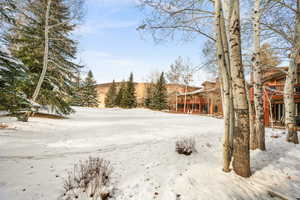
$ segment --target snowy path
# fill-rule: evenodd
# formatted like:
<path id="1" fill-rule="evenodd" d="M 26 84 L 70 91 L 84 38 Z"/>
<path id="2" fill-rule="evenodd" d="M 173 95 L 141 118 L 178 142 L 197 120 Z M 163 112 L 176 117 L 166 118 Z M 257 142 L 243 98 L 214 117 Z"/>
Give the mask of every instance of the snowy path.
<path id="1" fill-rule="evenodd" d="M 89 109 L 77 108 L 77 113 L 65 120 L 41 119 L 34 118 L 28 123 L 20 123 L 11 118 L 0 118 L 0 122 L 5 122 L 9 125 L 9 129 L 0 130 L 0 200 L 57 200 L 62 186 L 62 177 L 66 176 L 68 171 L 72 169 L 74 163 L 92 156 L 102 157 L 111 161 L 114 167 L 114 179 L 117 189 L 116 200 L 176 200 L 176 194 L 180 200 L 225 199 L 271 199 L 267 194 L 267 190 L 272 190 L 286 195 L 293 199 L 300 196 L 300 147 L 284 142 L 284 135 L 278 139 L 270 138 L 271 133 L 281 135 L 281 131 L 274 132 L 267 130 L 267 152 L 252 151 L 252 165 L 253 176 L 248 179 L 243 179 L 231 173 L 226 174 L 221 171 L 222 161 L 221 154 L 223 121 L 206 117 L 170 114 L 140 109 L 131 110 L 109 109 Z M 197 143 L 198 153 L 188 157 L 177 155 L 174 151 L 174 143 L 179 136 L 195 136 Z"/>

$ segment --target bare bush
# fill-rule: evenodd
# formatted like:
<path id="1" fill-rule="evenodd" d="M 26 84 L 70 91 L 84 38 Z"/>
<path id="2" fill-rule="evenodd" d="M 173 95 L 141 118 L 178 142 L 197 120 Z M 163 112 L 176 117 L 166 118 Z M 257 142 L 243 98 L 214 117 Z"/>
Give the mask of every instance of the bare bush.
<path id="1" fill-rule="evenodd" d="M 197 152 L 195 146 L 195 139 L 193 138 L 180 138 L 180 139 L 176 141 L 176 152 L 180 154 L 189 155 L 190 155 L 194 152 Z"/>
<path id="2" fill-rule="evenodd" d="M 64 188 L 63 199 L 66 200 L 83 199 L 100 200 L 104 200 L 108 199 L 111 194 L 112 190 L 111 181 L 112 168 L 110 162 L 103 159 L 97 158 L 89 157 L 89 159 L 85 161 L 81 161 L 77 164 L 74 165 L 73 171 L 68 173 L 68 177 L 64 181 Z"/>

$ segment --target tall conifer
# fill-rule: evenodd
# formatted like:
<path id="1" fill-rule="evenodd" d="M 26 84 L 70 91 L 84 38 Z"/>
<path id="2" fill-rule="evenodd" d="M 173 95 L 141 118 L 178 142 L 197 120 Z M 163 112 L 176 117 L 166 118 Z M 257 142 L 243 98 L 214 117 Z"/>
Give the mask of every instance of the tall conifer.
<path id="1" fill-rule="evenodd" d="M 156 84 L 153 93 L 153 97 L 151 102 L 150 105 L 151 108 L 157 110 L 161 110 L 166 109 L 168 108 L 167 97 L 166 81 L 164 77 L 164 73 L 162 71 L 161 75 Z"/>
<path id="2" fill-rule="evenodd" d="M 74 15 L 75 10 L 70 8 L 68 1 L 60 0 L 51 0 L 49 12 L 49 17 L 47 21 L 49 26 L 48 35 L 49 40 L 48 43 L 49 49 L 47 63 L 47 70 L 37 97 L 36 102 L 42 105 L 48 106 L 58 114 L 68 114 L 73 111 L 68 100 L 71 98 L 76 72 L 80 66 L 74 63 L 75 56 L 77 48 L 77 43 L 71 38 L 71 34 L 76 26 Z M 11 29 L 7 37 L 12 55 L 18 59 L 28 67 L 27 75 L 30 79 L 22 89 L 28 97 L 32 99 L 34 91 L 41 76 L 45 56 L 45 37 L 46 11 L 49 5 L 49 0 L 37 0 L 33 1 L 25 0 L 24 7 L 21 14 L 18 15 L 15 25 Z M 78 6 L 77 10 L 81 9 Z"/>
<path id="3" fill-rule="evenodd" d="M 125 92 L 126 90 L 126 85 L 124 80 L 121 84 L 121 85 L 116 97 L 116 106 L 123 107 L 122 103 L 123 104 L 122 100 Z"/>
<path id="4" fill-rule="evenodd" d="M 127 83 L 126 89 L 123 96 L 123 107 L 128 108 L 133 108 L 137 107 L 137 102 L 135 92 L 135 83 L 133 81 L 133 73 L 131 73 L 129 79 Z"/>
<path id="5" fill-rule="evenodd" d="M 146 97 L 144 101 L 144 106 L 148 108 L 151 108 L 151 104 L 153 99 L 154 84 L 151 82 L 148 86 L 147 84 L 146 93 Z"/>
<path id="6" fill-rule="evenodd" d="M 96 87 L 96 81 L 95 81 L 93 76 L 92 71 L 89 71 L 87 76 L 83 84 L 82 91 L 82 101 L 83 101 L 82 105 L 88 107 L 97 107 L 98 105 L 98 101 L 97 96 L 98 98 Z"/>
<path id="7" fill-rule="evenodd" d="M 115 81 L 113 79 L 113 81 L 107 93 L 105 100 L 105 106 L 109 108 L 115 107 L 116 105 L 116 98 L 117 94 Z"/>
<path id="8" fill-rule="evenodd" d="M 30 107 L 30 103 L 27 98 L 27 97 L 21 89 L 21 87 L 26 81 L 28 77 L 26 75 L 26 67 L 15 59 L 10 56 L 7 50 L 7 41 L 3 37 L 3 32 L 7 26 L 12 25 L 15 21 L 14 16 L 16 9 L 15 1 L 11 0 L 2 0 L 0 3 L 0 30 L 1 28 L 0 37 L 0 110 L 6 110 L 13 114 L 17 114 L 19 111 L 26 110 Z"/>

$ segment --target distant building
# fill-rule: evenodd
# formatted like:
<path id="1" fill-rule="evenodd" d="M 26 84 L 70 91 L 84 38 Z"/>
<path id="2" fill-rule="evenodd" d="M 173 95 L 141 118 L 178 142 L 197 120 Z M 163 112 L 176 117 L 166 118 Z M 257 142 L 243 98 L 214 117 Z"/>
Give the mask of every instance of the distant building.
<path id="1" fill-rule="evenodd" d="M 263 95 L 264 117 L 264 121 L 266 126 L 276 125 L 280 126 L 284 125 L 284 115 L 285 111 L 284 102 L 284 88 L 286 75 L 285 71 L 289 69 L 286 67 L 281 67 L 265 70 L 263 73 Z M 195 114 L 223 115 L 222 102 L 220 90 L 220 85 L 218 79 L 215 82 L 207 81 L 203 83 L 201 88 L 193 91 L 189 92 L 185 95 L 184 92 L 178 94 L 177 107 L 177 112 Z M 295 84 L 294 95 L 294 99 L 296 106 L 295 110 L 296 116 L 296 122 L 299 127 L 300 125 L 300 67 L 299 65 L 297 75 L 297 81 Z M 254 91 L 253 87 L 250 87 L 250 103 L 254 105 Z M 176 111 L 176 107 L 172 107 L 172 111 Z"/>
<path id="2" fill-rule="evenodd" d="M 271 69 L 264 71 L 263 76 L 263 95 L 264 117 L 264 121 L 266 126 L 275 125 L 280 125 L 278 126 L 284 125 L 284 115 L 285 111 L 284 102 L 284 87 L 286 75 L 287 74 L 283 72 L 288 70 L 288 67 L 280 67 L 279 69 L 277 68 Z M 294 100 L 296 104 L 296 113 L 297 125 L 300 126 L 300 117 L 299 119 L 300 113 L 300 66 L 298 66 L 297 83 L 295 83 L 294 96 Z M 254 94 L 254 90 L 255 89 L 251 88 L 250 97 L 252 105 L 253 104 Z"/>
<path id="3" fill-rule="evenodd" d="M 206 81 L 199 87 L 187 87 L 187 91 L 185 95 L 186 86 L 177 84 L 167 84 L 168 99 L 169 107 L 172 112 L 195 114 L 223 115 L 222 101 L 220 87 L 219 78 L 214 81 Z M 284 98 L 283 94 L 286 75 L 287 67 L 282 67 L 265 70 L 263 73 L 263 103 L 265 116 L 264 121 L 266 126 L 275 125 L 284 125 Z M 294 98 L 296 105 L 296 122 L 299 127 L 300 123 L 300 66 L 298 66 L 297 79 L 297 83 L 295 83 L 295 94 Z M 149 87 L 150 83 L 135 83 L 137 101 L 139 106 L 142 107 L 146 96 L 147 87 Z M 106 83 L 97 85 L 99 104 L 99 108 L 104 108 L 106 95 L 111 83 Z M 254 91 L 252 86 L 250 89 L 250 103 L 254 105 L 253 99 Z M 117 88 L 119 88 L 122 82 L 116 82 Z"/>
<path id="4" fill-rule="evenodd" d="M 220 85 L 218 79 L 215 80 L 217 81 L 205 81 L 202 85 L 202 87 L 196 90 L 189 92 L 185 93 L 183 92 L 178 95 L 177 113 L 178 112 L 183 112 L 193 114 L 205 114 L 218 115 L 222 115 L 223 110 L 222 107 L 222 101 L 220 91 Z M 173 107 L 173 111 L 177 111 L 175 109 Z"/>
<path id="5" fill-rule="evenodd" d="M 175 84 L 166 84 L 167 91 L 168 95 L 168 101 L 170 109 L 174 108 L 176 105 L 176 94 L 184 92 L 186 86 L 185 85 Z M 146 96 L 147 89 L 150 85 L 150 83 L 135 83 L 135 85 L 137 101 L 139 107 L 143 107 Z M 105 83 L 101 84 L 98 84 L 96 87 L 98 94 L 98 99 L 99 103 L 98 107 L 101 108 L 105 108 L 105 99 L 108 91 L 112 83 Z M 199 89 L 199 87 L 188 87 L 188 91 L 193 91 Z M 116 82 L 117 89 L 119 89 L 122 83 L 123 82 Z"/>

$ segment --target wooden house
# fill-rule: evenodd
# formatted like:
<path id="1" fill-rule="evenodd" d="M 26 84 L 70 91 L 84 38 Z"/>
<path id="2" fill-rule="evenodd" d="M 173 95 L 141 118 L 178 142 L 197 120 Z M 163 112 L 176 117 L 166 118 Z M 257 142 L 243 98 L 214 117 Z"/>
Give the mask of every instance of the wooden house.
<path id="1" fill-rule="evenodd" d="M 270 126 L 274 125 L 279 126 L 284 126 L 284 114 L 285 110 L 284 105 L 284 87 L 287 69 L 289 68 L 285 67 L 281 67 L 279 68 L 274 68 L 270 70 L 264 71 L 263 78 L 263 95 L 264 117 L 264 121 L 266 126 Z M 295 88 L 294 90 L 295 94 L 294 98 L 296 105 L 296 118 L 300 119 L 299 118 L 300 114 L 300 66 L 298 66 L 297 81 L 295 84 Z M 250 96 L 251 102 L 253 105 L 253 94 L 254 96 L 253 88 L 251 88 Z M 298 119 L 296 124 L 300 125 Z"/>
<path id="2" fill-rule="evenodd" d="M 180 112 L 194 114 L 203 114 L 218 115 L 222 115 L 223 110 L 222 109 L 222 103 L 220 91 L 220 87 L 218 79 L 215 81 L 205 81 L 200 89 L 185 93 L 180 93 L 178 96 L 177 112 Z M 173 109 L 172 111 L 177 111 Z"/>

